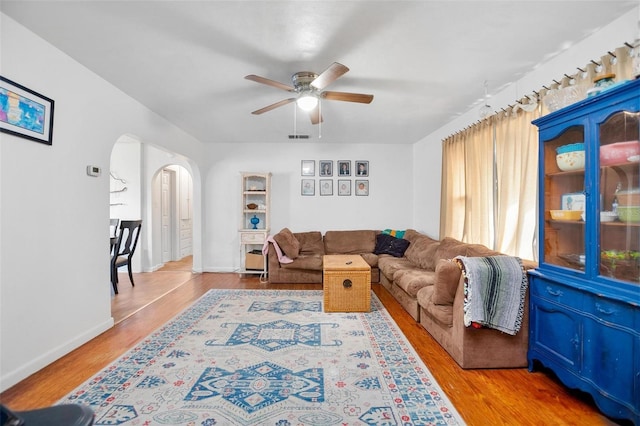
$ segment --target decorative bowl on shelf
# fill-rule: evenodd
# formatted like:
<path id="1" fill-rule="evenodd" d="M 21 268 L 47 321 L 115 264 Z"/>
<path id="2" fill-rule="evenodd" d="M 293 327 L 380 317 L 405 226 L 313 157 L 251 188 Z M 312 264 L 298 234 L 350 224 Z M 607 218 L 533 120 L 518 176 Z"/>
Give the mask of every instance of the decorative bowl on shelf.
<path id="1" fill-rule="evenodd" d="M 557 164 L 560 170 L 565 171 L 579 170 L 583 170 L 585 166 L 585 151 L 583 150 L 581 151 L 573 151 L 557 154 L 556 159 Z"/>
<path id="2" fill-rule="evenodd" d="M 560 154 L 577 151 L 584 151 L 584 145 L 583 141 L 578 143 L 574 143 L 560 146 L 561 147 L 556 148 L 556 154 Z"/>
<path id="3" fill-rule="evenodd" d="M 618 213 L 611 211 L 601 211 L 600 214 L 600 222 L 611 222 L 615 221 L 618 217 Z"/>
<path id="4" fill-rule="evenodd" d="M 250 203 L 246 205 L 247 208 L 251 210 L 253 210 L 257 209 L 258 205 L 254 203 Z"/>
<path id="5" fill-rule="evenodd" d="M 618 211 L 619 219 L 624 222 L 640 222 L 640 206 L 618 206 L 617 211 Z"/>
<path id="6" fill-rule="evenodd" d="M 581 216 L 583 212 L 582 210 L 550 210 L 551 219 L 558 220 L 573 221 L 577 221 L 581 219 Z"/>
<path id="7" fill-rule="evenodd" d="M 638 188 L 629 190 L 625 190 L 617 192 L 616 196 L 618 199 L 619 205 L 624 206 L 640 206 L 640 189 Z"/>
<path id="8" fill-rule="evenodd" d="M 625 163 L 630 161 L 627 159 L 640 154 L 640 141 L 633 141 L 619 142 L 600 146 L 600 165 L 605 166 Z"/>

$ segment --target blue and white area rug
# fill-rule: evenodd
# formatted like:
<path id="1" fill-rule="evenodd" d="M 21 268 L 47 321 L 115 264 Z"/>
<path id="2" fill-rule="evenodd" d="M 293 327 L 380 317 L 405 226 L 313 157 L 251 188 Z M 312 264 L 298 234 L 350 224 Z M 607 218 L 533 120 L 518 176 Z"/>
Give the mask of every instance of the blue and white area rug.
<path id="1" fill-rule="evenodd" d="M 189 308 L 142 341 L 138 345 L 61 401 L 90 405 L 96 412 L 95 425 L 178 425 L 201 426 L 224 425 L 322 426 L 337 425 L 456 425 L 464 422 L 376 296 L 372 292 L 371 313 L 324 313 L 322 291 L 266 290 L 211 290 Z"/>

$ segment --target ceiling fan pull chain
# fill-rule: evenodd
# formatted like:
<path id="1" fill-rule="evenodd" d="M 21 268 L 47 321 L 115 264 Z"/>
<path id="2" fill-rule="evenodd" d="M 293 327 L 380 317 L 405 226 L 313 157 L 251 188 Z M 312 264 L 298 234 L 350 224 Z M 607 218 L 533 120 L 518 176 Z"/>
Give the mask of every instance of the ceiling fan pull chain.
<path id="1" fill-rule="evenodd" d="M 318 124 L 319 134 L 318 139 L 321 139 L 322 137 L 322 120 L 320 119 Z M 322 117 L 322 106 L 321 108 L 322 103 L 320 99 L 318 99 L 318 103 L 319 117 Z"/>
<path id="2" fill-rule="evenodd" d="M 294 105 L 294 117 L 293 130 L 294 140 L 297 136 L 297 107 L 298 106 Z"/>

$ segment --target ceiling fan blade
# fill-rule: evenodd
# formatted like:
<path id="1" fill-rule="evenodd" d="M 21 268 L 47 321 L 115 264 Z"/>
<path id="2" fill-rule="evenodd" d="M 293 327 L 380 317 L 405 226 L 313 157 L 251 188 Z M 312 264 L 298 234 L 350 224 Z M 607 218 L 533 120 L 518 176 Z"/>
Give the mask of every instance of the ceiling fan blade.
<path id="1" fill-rule="evenodd" d="M 267 85 L 274 87 L 291 92 L 295 91 L 294 87 L 263 77 L 251 74 L 244 77 L 247 79 L 259 83 Z"/>
<path id="2" fill-rule="evenodd" d="M 324 91 L 321 95 L 323 99 L 332 100 L 363 103 L 370 104 L 375 96 L 369 94 L 351 93 L 346 92 Z"/>
<path id="3" fill-rule="evenodd" d="M 280 101 L 265 107 L 252 112 L 252 114 L 257 115 L 267 112 L 279 107 L 290 103 L 295 101 L 297 99 L 295 98 L 290 98 L 288 99 L 282 100 Z"/>
<path id="4" fill-rule="evenodd" d="M 320 113 L 320 109 L 317 105 L 313 110 L 309 111 L 309 115 L 311 120 L 312 125 L 318 124 L 323 121 L 323 119 Z"/>
<path id="5" fill-rule="evenodd" d="M 338 78 L 344 74 L 349 71 L 349 68 L 339 63 L 335 62 L 332 64 L 309 84 L 319 90 L 322 90 Z"/>

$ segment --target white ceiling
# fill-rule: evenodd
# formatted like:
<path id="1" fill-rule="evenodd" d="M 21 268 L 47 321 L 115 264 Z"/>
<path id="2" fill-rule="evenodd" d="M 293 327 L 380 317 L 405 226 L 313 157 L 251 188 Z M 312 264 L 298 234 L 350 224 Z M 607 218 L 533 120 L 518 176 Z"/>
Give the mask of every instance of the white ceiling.
<path id="1" fill-rule="evenodd" d="M 203 142 L 285 142 L 294 130 L 294 103 L 260 115 L 251 115 L 252 111 L 289 97 L 291 93 L 244 79 L 244 75 L 255 74 L 290 85 L 292 74 L 298 71 L 322 71 L 335 61 L 345 64 L 351 70 L 329 86 L 327 90 L 375 94 L 370 105 L 335 101 L 322 102 L 322 143 L 414 143 L 461 114 L 481 104 L 485 79 L 494 93 L 563 50 L 636 7 L 637 0 L 573 1 L 270 1 L 167 1 L 47 1 L 1 0 L 0 10 L 130 95 Z M 311 126 L 307 117 L 299 113 L 295 131 L 318 138 L 318 126 Z"/>

